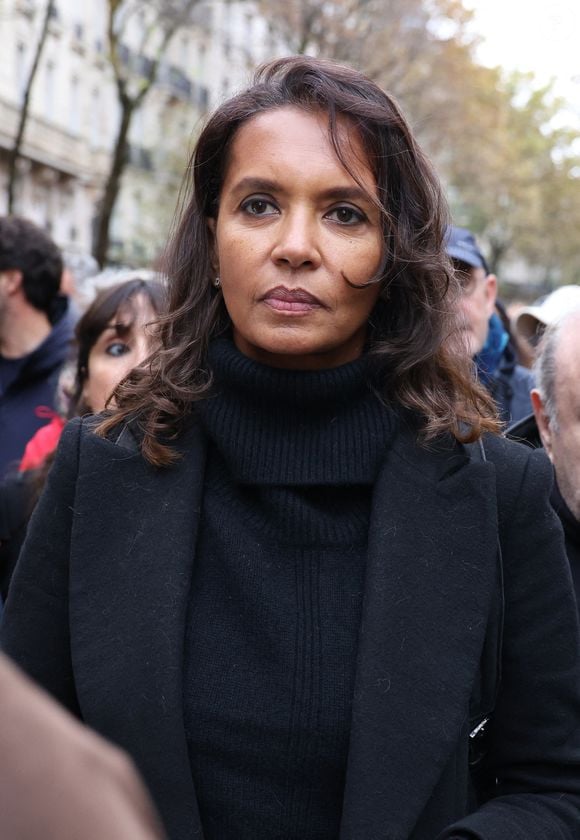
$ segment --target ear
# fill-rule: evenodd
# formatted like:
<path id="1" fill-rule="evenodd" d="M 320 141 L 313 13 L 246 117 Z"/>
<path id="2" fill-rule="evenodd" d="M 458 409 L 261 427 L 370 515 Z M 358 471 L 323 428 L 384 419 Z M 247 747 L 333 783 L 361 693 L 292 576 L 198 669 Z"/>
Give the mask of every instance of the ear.
<path id="1" fill-rule="evenodd" d="M 219 276 L 219 262 L 216 233 L 217 223 L 216 219 L 212 217 L 206 217 L 206 223 L 209 231 L 210 251 L 210 260 L 212 269 L 215 274 Z"/>
<path id="2" fill-rule="evenodd" d="M 22 287 L 23 276 L 21 271 L 16 269 L 8 269 L 0 272 L 0 276 L 2 279 L 2 284 L 6 293 L 10 295 L 16 294 Z"/>
<path id="3" fill-rule="evenodd" d="M 545 410 L 545 407 L 540 392 L 534 388 L 530 393 L 531 401 L 534 414 L 540 435 L 544 448 L 550 459 L 553 463 L 552 446 L 552 431 L 550 425 L 550 419 Z"/>
<path id="4" fill-rule="evenodd" d="M 485 279 L 485 293 L 487 312 L 488 317 L 491 317 L 494 311 L 497 295 L 497 277 L 493 274 L 488 274 Z"/>

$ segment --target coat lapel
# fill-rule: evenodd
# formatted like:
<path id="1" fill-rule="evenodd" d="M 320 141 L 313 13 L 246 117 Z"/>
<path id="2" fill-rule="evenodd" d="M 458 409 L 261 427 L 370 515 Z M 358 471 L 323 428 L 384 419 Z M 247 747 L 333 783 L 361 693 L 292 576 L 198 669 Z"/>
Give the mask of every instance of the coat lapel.
<path id="1" fill-rule="evenodd" d="M 160 807 L 169 836 L 201 838 L 201 828 L 189 762 L 183 721 L 182 682 L 186 613 L 200 511 L 205 449 L 200 431 L 193 425 L 182 438 L 182 459 L 167 470 L 148 466 L 140 454 L 89 434 L 82 449 L 75 508 L 92 514 L 78 514 L 74 524 L 70 574 L 71 646 L 79 700 L 86 721 L 132 754 Z"/>
<path id="2" fill-rule="evenodd" d="M 384 840 L 407 840 L 426 804 L 466 722 L 472 685 L 478 670 L 489 605 L 496 577 L 497 521 L 494 465 L 487 463 L 472 463 L 457 445 L 430 451 L 417 447 L 410 430 L 401 431 L 388 456 L 375 489 L 369 539 L 368 558 L 342 826 L 340 840 L 358 840 L 363 837 Z"/>

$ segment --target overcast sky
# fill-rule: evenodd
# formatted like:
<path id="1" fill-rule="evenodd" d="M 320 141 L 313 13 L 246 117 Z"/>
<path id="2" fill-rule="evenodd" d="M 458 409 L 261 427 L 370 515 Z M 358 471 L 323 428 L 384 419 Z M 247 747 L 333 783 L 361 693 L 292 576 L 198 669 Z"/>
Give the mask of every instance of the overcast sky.
<path id="1" fill-rule="evenodd" d="M 464 5 L 476 12 L 475 28 L 485 39 L 480 48 L 479 57 L 486 64 L 501 65 L 509 69 L 532 70 L 542 82 L 557 77 L 558 91 L 573 103 L 580 123 L 580 0 L 502 0 L 464 0 Z"/>

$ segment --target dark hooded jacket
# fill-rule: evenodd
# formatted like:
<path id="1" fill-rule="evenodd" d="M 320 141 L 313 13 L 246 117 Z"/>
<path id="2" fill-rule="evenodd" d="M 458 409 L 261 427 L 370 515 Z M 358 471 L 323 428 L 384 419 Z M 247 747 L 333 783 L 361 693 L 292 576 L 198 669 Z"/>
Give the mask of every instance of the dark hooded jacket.
<path id="1" fill-rule="evenodd" d="M 73 333 L 74 324 L 66 305 L 48 337 L 31 353 L 20 360 L 7 360 L 0 356 L 0 477 L 4 476 L 12 467 L 16 467 L 24 452 L 26 444 L 39 428 L 50 421 L 55 411 L 56 386 L 61 368 L 68 355 Z"/>
<path id="2" fill-rule="evenodd" d="M 499 364 L 487 384 L 488 389 L 496 401 L 502 421 L 511 423 L 516 422 L 529 414 L 531 409 L 530 392 L 535 385 L 535 381 L 532 372 L 516 363 L 516 356 L 513 347 L 509 342 L 504 351 Z"/>
<path id="3" fill-rule="evenodd" d="M 501 420 L 507 424 L 513 424 L 532 413 L 530 391 L 535 385 L 533 373 L 517 363 L 516 351 L 508 332 L 504 327 L 498 315 L 494 314 L 490 320 L 488 339 L 482 351 L 475 358 L 479 378 L 495 400 Z"/>

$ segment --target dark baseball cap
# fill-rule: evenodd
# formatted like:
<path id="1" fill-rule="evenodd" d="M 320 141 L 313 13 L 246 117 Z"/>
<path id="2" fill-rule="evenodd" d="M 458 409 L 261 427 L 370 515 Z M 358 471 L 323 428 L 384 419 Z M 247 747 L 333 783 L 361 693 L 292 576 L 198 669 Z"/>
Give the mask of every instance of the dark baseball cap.
<path id="1" fill-rule="evenodd" d="M 477 244 L 475 237 L 469 230 L 454 226 L 449 226 L 446 237 L 446 252 L 451 258 L 459 260 L 475 268 L 483 268 L 488 275 L 489 269 L 485 259 Z"/>

